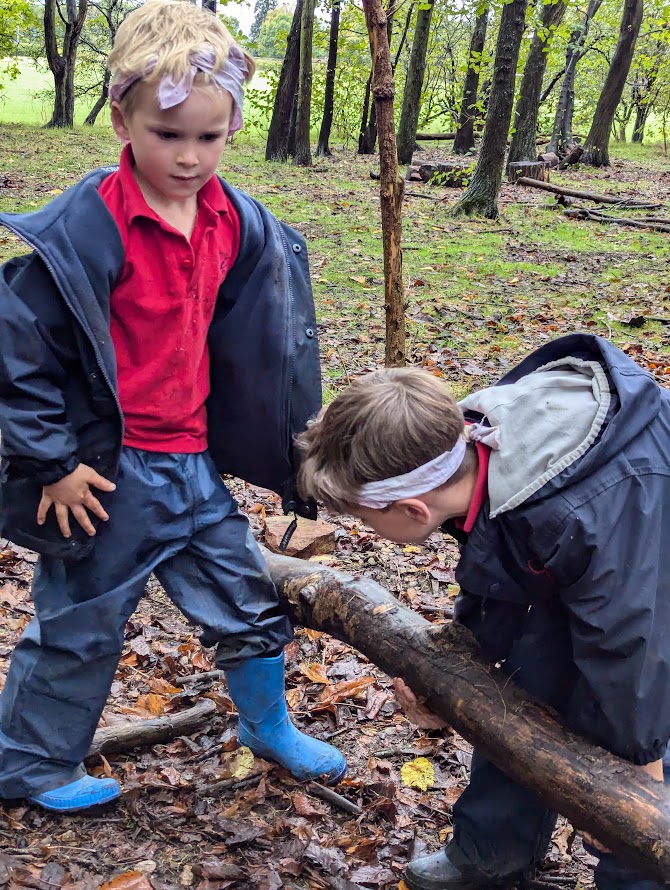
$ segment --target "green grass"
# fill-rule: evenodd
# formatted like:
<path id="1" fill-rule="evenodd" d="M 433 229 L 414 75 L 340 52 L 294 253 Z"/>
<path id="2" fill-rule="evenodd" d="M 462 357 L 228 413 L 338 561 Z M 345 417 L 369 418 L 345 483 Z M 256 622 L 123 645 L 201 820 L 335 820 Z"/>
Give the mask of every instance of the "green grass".
<path id="1" fill-rule="evenodd" d="M 461 192 L 408 184 L 403 213 L 404 240 L 403 271 L 407 304 L 408 350 L 411 360 L 447 378 L 459 394 L 497 377 L 533 346 L 573 329 L 598 333 L 633 351 L 636 358 L 670 368 L 670 328 L 652 318 L 670 318 L 667 283 L 670 243 L 664 234 L 566 219 L 549 196 L 504 185 L 500 221 L 453 219 L 448 210 Z M 223 155 L 221 171 L 230 182 L 251 194 L 307 236 L 320 329 L 325 387 L 328 398 L 352 377 L 384 360 L 384 293 L 378 183 L 368 176 L 376 161 L 340 149 L 332 159 L 317 159 L 312 169 L 264 162 L 262 141 L 241 133 Z M 64 133 L 16 124 L 1 126 L 0 157 L 0 209 L 18 211 L 37 207 L 92 168 L 117 161 L 119 144 L 108 127 L 78 128 Z M 553 177 L 581 188 L 627 194 L 640 191 L 640 182 L 653 181 L 650 195 L 670 198 L 670 189 L 658 175 L 659 147 L 634 147 L 632 160 L 613 142 L 614 166 L 608 171 L 579 168 Z M 22 249 L 15 239 L 0 236 L 0 259 Z M 625 321 L 640 314 L 649 318 L 642 328 L 631 328 Z"/>

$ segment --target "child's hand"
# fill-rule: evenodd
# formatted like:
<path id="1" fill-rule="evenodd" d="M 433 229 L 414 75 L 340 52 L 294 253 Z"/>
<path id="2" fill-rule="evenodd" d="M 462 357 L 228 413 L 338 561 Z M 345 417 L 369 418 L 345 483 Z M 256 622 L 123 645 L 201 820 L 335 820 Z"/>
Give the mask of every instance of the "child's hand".
<path id="1" fill-rule="evenodd" d="M 421 729 L 435 729 L 446 728 L 448 724 L 432 712 L 424 705 L 422 700 L 418 699 L 402 679 L 397 677 L 393 679 L 393 684 L 396 698 L 408 720 L 415 726 Z"/>
<path id="2" fill-rule="evenodd" d="M 96 532 L 87 512 L 88 510 L 102 520 L 107 521 L 109 516 L 91 490 L 91 486 L 106 492 L 114 491 L 116 487 L 114 483 L 99 474 L 88 465 L 80 464 L 72 473 L 55 483 L 44 487 L 37 513 L 37 524 L 44 525 L 49 510 L 53 504 L 60 530 L 65 538 L 71 538 L 69 518 L 70 510 L 86 534 L 93 536 Z"/>

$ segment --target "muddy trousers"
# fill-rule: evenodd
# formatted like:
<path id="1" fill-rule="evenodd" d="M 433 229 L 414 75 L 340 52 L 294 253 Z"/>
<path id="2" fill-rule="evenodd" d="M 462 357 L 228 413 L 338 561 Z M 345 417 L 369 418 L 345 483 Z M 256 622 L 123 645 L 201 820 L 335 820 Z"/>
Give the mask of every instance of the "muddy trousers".
<path id="1" fill-rule="evenodd" d="M 470 783 L 453 808 L 454 834 L 447 847 L 448 858 L 465 874 L 494 883 L 530 875 L 544 858 L 557 818 L 534 794 L 508 777 L 475 750 L 472 762 Z M 545 602 L 529 610 L 509 604 L 488 605 L 486 622 L 499 637 L 510 617 L 509 632 L 516 637 L 503 667 L 516 682 L 534 696 L 563 714 L 576 679 L 567 621 L 560 604 Z M 601 890 L 661 890 L 662 885 L 644 877 L 612 854 L 602 854 L 589 847 L 589 852 L 601 858 L 595 870 L 596 887 Z M 458 617 L 486 644 L 488 629 L 481 626 L 481 611 L 475 597 L 465 597 Z"/>
<path id="2" fill-rule="evenodd" d="M 150 574 L 154 572 L 172 601 L 193 624 L 201 627 L 204 645 L 217 645 L 217 666 L 234 667 L 250 657 L 278 654 L 291 638 L 291 626 L 279 608 L 277 596 L 248 524 L 219 477 L 208 454 L 164 454 L 124 448 L 116 491 L 104 501 L 110 518 L 99 527 L 93 554 L 75 563 L 42 556 L 37 565 L 32 592 L 36 613 L 13 653 L 5 686 L 0 696 L 0 798 L 26 797 L 63 785 L 75 777 L 88 750 L 110 690 L 123 645 L 125 626 L 142 596 Z"/>

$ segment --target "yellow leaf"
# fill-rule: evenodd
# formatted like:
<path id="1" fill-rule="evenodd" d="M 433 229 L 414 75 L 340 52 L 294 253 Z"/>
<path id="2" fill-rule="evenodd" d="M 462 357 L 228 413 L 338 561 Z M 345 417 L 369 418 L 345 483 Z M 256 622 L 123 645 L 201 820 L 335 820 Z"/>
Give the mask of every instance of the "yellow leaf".
<path id="1" fill-rule="evenodd" d="M 324 665 L 317 663 L 307 664 L 302 662 L 299 666 L 300 671 L 314 683 L 320 683 L 326 685 L 330 685 L 331 682 L 326 675 L 326 670 Z"/>
<path id="2" fill-rule="evenodd" d="M 230 765 L 232 778 L 241 779 L 250 773 L 253 768 L 254 762 L 254 756 L 252 751 L 247 747 L 241 746 L 232 760 Z"/>
<path id="3" fill-rule="evenodd" d="M 58 195 L 63 193 L 63 189 L 57 188 L 53 188 L 49 193 L 54 195 Z"/>
<path id="4" fill-rule="evenodd" d="M 406 786 L 416 788 L 425 791 L 435 782 L 435 776 L 434 769 L 430 761 L 422 756 L 404 764 L 401 768 L 401 777 L 403 782 Z"/>
<path id="5" fill-rule="evenodd" d="M 352 280 L 356 282 L 361 284 L 365 284 L 366 280 L 365 276 L 350 276 L 350 280 Z"/>
<path id="6" fill-rule="evenodd" d="M 422 548 L 414 545 L 409 545 L 402 548 L 403 553 L 411 554 L 418 553 L 422 553 Z"/>

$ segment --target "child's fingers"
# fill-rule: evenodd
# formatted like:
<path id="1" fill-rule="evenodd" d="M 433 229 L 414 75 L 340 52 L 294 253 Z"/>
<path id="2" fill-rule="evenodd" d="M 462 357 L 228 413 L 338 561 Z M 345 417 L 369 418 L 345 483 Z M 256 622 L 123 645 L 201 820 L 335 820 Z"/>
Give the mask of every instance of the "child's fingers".
<path id="1" fill-rule="evenodd" d="M 84 501 L 86 508 L 99 518 L 105 521 L 109 520 L 109 516 L 97 498 L 89 491 L 89 492 Z"/>
<path id="2" fill-rule="evenodd" d="M 65 538 L 71 538 L 71 532 L 69 522 L 69 516 L 68 507 L 63 504 L 55 504 L 55 511 L 59 529 Z"/>
<path id="3" fill-rule="evenodd" d="M 74 516 L 81 527 L 90 536 L 94 536 L 96 533 L 95 529 L 91 522 L 89 515 L 85 507 L 81 505 L 78 505 L 71 508 Z"/>
<path id="4" fill-rule="evenodd" d="M 113 482 L 105 478 L 94 470 L 90 469 L 90 473 L 87 477 L 87 482 L 99 489 L 104 491 L 111 492 L 115 490 L 116 486 Z"/>
<path id="5" fill-rule="evenodd" d="M 48 511 L 53 503 L 52 499 L 47 495 L 43 493 L 37 511 L 37 521 L 38 525 L 42 525 L 45 523 Z"/>

